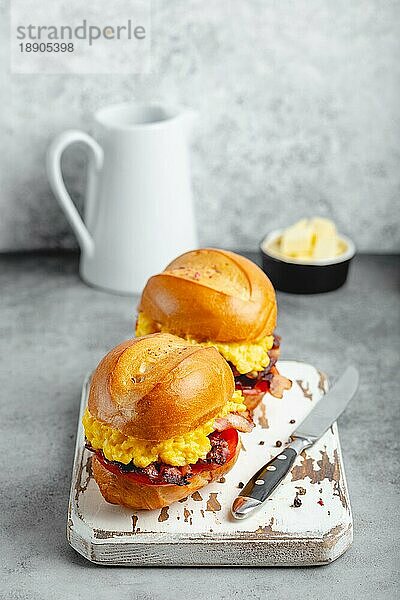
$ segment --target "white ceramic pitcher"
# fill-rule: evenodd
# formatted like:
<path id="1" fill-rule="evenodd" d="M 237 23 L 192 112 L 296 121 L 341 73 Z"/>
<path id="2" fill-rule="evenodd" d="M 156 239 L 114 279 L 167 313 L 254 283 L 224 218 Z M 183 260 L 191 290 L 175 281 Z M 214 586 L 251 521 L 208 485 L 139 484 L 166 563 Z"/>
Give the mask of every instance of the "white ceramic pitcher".
<path id="1" fill-rule="evenodd" d="M 53 191 L 76 235 L 81 249 L 80 273 L 85 282 L 107 290 L 122 293 L 139 293 L 149 276 L 160 271 L 174 258 L 183 252 L 197 247 L 193 210 L 189 160 L 189 138 L 195 113 L 187 109 L 156 105 L 138 105 L 126 103 L 102 109 L 95 114 L 98 141 L 78 130 L 65 131 L 53 141 L 48 151 L 47 162 L 48 177 Z M 60 164 L 62 154 L 69 145 L 76 142 L 82 142 L 88 146 L 90 156 L 84 216 L 82 220 L 65 187 Z"/>

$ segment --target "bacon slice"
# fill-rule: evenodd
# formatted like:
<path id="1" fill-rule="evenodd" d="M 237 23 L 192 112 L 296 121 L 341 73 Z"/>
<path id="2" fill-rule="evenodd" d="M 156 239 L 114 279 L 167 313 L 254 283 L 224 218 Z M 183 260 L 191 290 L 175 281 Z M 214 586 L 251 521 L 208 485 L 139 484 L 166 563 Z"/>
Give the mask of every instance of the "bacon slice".
<path id="1" fill-rule="evenodd" d="M 274 366 L 271 370 L 272 376 L 270 380 L 270 387 L 269 392 L 275 397 L 281 399 L 285 390 L 289 390 L 292 386 L 292 381 L 280 374 Z"/>
<path id="2" fill-rule="evenodd" d="M 258 372 L 252 372 L 240 375 L 232 364 L 231 366 L 235 379 L 236 389 L 241 390 L 245 398 L 246 405 L 252 410 L 258 405 L 263 396 L 267 391 L 273 396 L 282 399 L 284 391 L 290 389 L 292 385 L 291 381 L 280 374 L 275 366 L 280 354 L 280 337 L 275 335 L 273 346 L 268 352 L 270 363 L 266 368 Z"/>
<path id="3" fill-rule="evenodd" d="M 186 485 L 188 482 L 188 475 L 183 475 L 180 469 L 177 467 L 166 465 L 162 465 L 160 471 L 160 477 L 167 483 L 177 485 Z"/>
<path id="4" fill-rule="evenodd" d="M 236 429 L 238 431 L 247 433 L 251 432 L 254 427 L 254 424 L 247 410 L 242 413 L 230 413 L 224 417 L 217 418 L 214 422 L 214 426 L 217 431 L 223 431 L 232 428 Z"/>
<path id="5" fill-rule="evenodd" d="M 230 454 L 229 444 L 226 440 L 221 437 L 219 433 L 215 434 L 215 432 L 209 436 L 211 444 L 211 449 L 208 453 L 204 462 L 208 463 L 212 463 L 216 464 L 221 465 L 226 463 Z"/>
<path id="6" fill-rule="evenodd" d="M 278 361 L 280 353 L 280 347 L 278 346 L 279 347 L 274 347 L 269 350 L 268 353 L 269 356 L 271 361 L 274 364 Z"/>

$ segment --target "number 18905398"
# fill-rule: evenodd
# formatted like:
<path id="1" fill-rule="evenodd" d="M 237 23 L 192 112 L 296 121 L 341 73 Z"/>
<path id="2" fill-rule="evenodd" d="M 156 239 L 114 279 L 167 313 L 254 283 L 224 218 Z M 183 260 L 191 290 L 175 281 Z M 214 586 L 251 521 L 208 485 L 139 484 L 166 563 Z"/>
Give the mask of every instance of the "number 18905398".
<path id="1" fill-rule="evenodd" d="M 19 44 L 20 52 L 24 52 L 29 53 L 31 52 L 36 53 L 40 52 L 41 53 L 47 52 L 52 54 L 52 52 L 57 53 L 74 52 L 74 45 L 72 42 L 66 43 L 68 42 L 22 42 Z"/>

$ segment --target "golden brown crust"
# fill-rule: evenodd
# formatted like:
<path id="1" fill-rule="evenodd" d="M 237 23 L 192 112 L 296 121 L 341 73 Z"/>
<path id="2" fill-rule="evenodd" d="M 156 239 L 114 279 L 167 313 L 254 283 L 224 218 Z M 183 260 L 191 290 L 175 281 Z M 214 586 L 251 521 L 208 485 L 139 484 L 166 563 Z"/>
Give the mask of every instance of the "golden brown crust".
<path id="1" fill-rule="evenodd" d="M 176 259 L 161 273 L 150 278 L 147 283 L 143 292 L 139 307 L 147 316 L 175 334 L 192 337 L 198 341 L 209 340 L 224 342 L 254 341 L 273 332 L 276 324 L 277 308 L 274 288 L 264 272 L 250 260 L 229 251 L 207 248 L 186 253 Z"/>
<path id="2" fill-rule="evenodd" d="M 218 479 L 232 468 L 236 461 L 240 450 L 240 443 L 238 443 L 235 455 L 228 463 L 217 468 L 194 475 L 189 485 L 184 486 L 172 485 L 146 485 L 137 483 L 122 473 L 117 475 L 105 468 L 94 454 L 92 461 L 92 469 L 94 477 L 105 500 L 110 503 L 122 505 L 135 510 L 145 509 L 149 510 L 161 508 L 186 497 L 213 481 Z"/>
<path id="3" fill-rule="evenodd" d="M 188 432 L 198 427 L 218 414 L 227 401 L 231 399 L 234 389 L 234 380 L 231 370 L 226 362 L 215 348 L 205 348 L 191 345 L 181 339 L 169 334 L 154 334 L 123 342 L 108 353 L 99 364 L 92 377 L 88 405 L 91 415 L 126 435 L 145 440 L 162 441 Z"/>

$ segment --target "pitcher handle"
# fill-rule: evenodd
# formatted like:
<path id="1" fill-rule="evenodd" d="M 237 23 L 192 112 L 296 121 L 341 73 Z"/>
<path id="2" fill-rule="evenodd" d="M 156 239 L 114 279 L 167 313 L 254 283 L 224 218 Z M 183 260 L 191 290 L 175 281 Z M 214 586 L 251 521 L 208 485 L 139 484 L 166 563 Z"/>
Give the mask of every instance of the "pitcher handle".
<path id="1" fill-rule="evenodd" d="M 48 148 L 47 157 L 47 172 L 50 185 L 55 196 L 66 216 L 71 226 L 74 231 L 81 249 L 87 253 L 92 254 L 94 250 L 94 241 L 82 219 L 67 190 L 64 181 L 61 168 L 61 158 L 64 151 L 70 144 L 79 142 L 84 143 L 89 147 L 94 166 L 96 170 L 101 170 L 103 163 L 103 151 L 100 145 L 89 135 L 79 130 L 67 130 L 55 138 Z"/>

